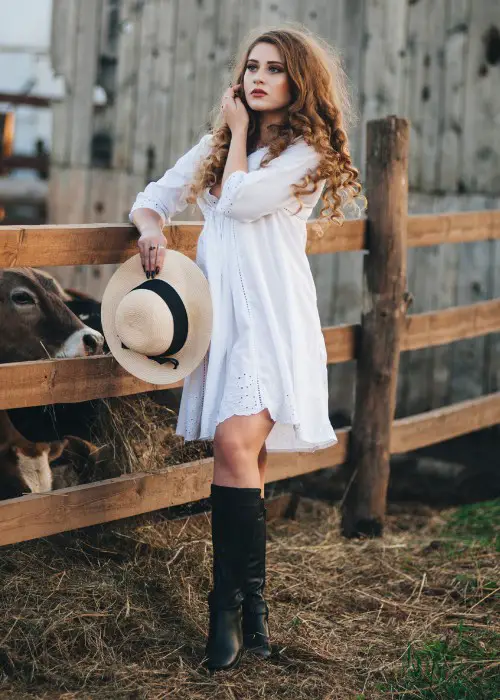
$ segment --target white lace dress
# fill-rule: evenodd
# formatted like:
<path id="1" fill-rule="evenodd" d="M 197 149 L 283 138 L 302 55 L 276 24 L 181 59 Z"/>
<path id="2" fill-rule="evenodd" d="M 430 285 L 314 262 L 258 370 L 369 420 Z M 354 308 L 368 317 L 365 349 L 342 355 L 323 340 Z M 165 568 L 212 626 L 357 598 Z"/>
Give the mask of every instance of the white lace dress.
<path id="1" fill-rule="evenodd" d="M 315 285 L 305 250 L 307 236 L 306 222 L 320 196 L 323 182 L 314 195 L 302 195 L 303 210 L 296 214 L 298 204 L 289 187 L 317 164 L 318 154 L 301 137 L 263 169 L 259 167 L 267 148 L 262 148 L 248 155 L 248 172 L 236 171 L 226 180 L 219 199 L 207 190 L 197 200 L 206 222 L 198 240 L 196 261 L 209 282 L 213 306 L 213 330 L 209 348 L 202 362 L 184 381 L 176 432 L 187 440 L 214 438 L 216 425 L 233 415 L 251 415 L 268 408 L 275 423 L 266 441 L 267 451 L 306 452 L 328 447 L 338 441 L 329 419 L 328 407 L 327 354 L 318 311 Z M 210 152 L 212 136 L 207 134 L 157 181 L 149 184 L 137 197 L 131 211 L 141 207 L 153 208 L 168 223 L 171 215 L 185 209 L 187 190 L 198 162 Z"/>

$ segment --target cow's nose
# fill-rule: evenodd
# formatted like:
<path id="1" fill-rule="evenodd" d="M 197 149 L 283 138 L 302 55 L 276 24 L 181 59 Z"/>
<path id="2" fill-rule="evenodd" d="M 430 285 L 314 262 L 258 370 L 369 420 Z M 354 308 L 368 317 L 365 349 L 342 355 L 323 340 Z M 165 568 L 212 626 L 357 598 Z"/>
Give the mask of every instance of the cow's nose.
<path id="1" fill-rule="evenodd" d="M 91 355 L 95 355 L 101 353 L 103 349 L 104 339 L 100 333 L 96 331 L 90 331 L 83 334 L 82 341 L 85 348 L 86 354 Z"/>

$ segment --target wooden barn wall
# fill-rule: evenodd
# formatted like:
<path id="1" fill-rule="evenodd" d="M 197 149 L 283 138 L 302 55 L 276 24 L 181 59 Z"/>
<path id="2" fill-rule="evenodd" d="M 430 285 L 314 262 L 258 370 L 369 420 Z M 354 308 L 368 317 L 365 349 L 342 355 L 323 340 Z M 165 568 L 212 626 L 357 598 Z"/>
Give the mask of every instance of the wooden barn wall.
<path id="1" fill-rule="evenodd" d="M 349 80 L 357 123 L 349 132 L 353 162 L 364 176 L 365 121 L 393 113 L 410 118 L 409 213 L 442 212 L 500 207 L 500 124 L 499 57 L 500 0 L 307 0 L 133 0 L 54 0 L 52 55 L 55 72 L 65 77 L 66 100 L 54 106 L 53 164 L 50 187 L 50 221 L 57 223 L 124 221 L 136 193 L 149 180 L 157 178 L 199 139 L 209 125 L 209 115 L 229 77 L 229 63 L 249 29 L 290 20 L 303 24 L 339 49 Z M 490 336 L 402 354 L 398 387 L 397 415 L 407 415 L 500 389 L 500 337 Z M 408 287 L 415 298 L 410 314 L 500 296 L 500 242 L 484 242 L 408 250 Z M 356 322 L 360 319 L 362 252 L 310 256 L 322 326 Z M 353 404 L 354 364 L 329 366 L 331 412 L 339 423 L 349 423 Z M 115 266 L 89 267 L 51 269 L 67 284 L 100 296 Z M 92 104 L 96 84 L 107 90 L 108 104 L 103 108 Z M 194 206 L 173 218 L 181 220 L 202 219 L 201 212 Z"/>

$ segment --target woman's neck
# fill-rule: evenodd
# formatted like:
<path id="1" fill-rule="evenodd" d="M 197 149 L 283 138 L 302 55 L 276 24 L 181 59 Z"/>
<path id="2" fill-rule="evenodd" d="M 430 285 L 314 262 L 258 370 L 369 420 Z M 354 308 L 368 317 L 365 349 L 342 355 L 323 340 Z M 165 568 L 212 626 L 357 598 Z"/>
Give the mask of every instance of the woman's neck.
<path id="1" fill-rule="evenodd" d="M 287 108 L 284 109 L 261 113 L 259 120 L 259 133 L 255 148 L 259 148 L 268 145 L 277 137 L 268 127 L 274 124 L 282 124 L 285 122 L 287 114 Z"/>

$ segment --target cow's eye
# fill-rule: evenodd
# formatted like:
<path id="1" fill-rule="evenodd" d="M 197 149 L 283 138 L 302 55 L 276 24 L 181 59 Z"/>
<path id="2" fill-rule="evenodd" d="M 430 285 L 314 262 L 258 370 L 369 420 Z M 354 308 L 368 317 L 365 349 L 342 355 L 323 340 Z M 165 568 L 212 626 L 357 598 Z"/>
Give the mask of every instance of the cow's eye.
<path id="1" fill-rule="evenodd" d="M 35 299 L 32 295 L 25 291 L 14 291 L 11 296 L 12 301 L 16 304 L 21 305 L 35 305 L 36 303 Z"/>

